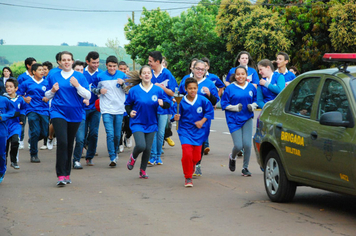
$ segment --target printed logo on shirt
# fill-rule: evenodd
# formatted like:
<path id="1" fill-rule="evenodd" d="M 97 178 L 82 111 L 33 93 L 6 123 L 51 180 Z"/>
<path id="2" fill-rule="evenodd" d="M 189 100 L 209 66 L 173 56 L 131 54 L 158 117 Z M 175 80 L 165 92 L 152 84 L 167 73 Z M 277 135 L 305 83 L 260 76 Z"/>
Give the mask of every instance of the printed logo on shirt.
<path id="1" fill-rule="evenodd" d="M 253 97 L 253 93 L 254 92 L 250 91 L 249 92 L 250 97 Z"/>
<path id="2" fill-rule="evenodd" d="M 252 75 L 247 76 L 247 80 L 246 78 L 247 82 L 251 82 L 252 80 Z"/>
<path id="3" fill-rule="evenodd" d="M 156 95 L 153 95 L 152 97 L 152 101 L 156 102 L 158 99 Z"/>
<path id="4" fill-rule="evenodd" d="M 204 94 L 205 94 L 205 92 L 203 88 L 201 88 L 201 93 Z"/>
<path id="5" fill-rule="evenodd" d="M 169 79 L 165 79 L 167 80 L 161 81 L 163 82 L 159 83 L 165 87 L 169 86 L 168 85 Z"/>
<path id="6" fill-rule="evenodd" d="M 42 86 L 42 90 L 45 91 L 46 91 L 46 86 Z"/>
<path id="7" fill-rule="evenodd" d="M 202 107 L 198 107 L 197 109 L 197 113 L 202 113 L 203 110 Z"/>

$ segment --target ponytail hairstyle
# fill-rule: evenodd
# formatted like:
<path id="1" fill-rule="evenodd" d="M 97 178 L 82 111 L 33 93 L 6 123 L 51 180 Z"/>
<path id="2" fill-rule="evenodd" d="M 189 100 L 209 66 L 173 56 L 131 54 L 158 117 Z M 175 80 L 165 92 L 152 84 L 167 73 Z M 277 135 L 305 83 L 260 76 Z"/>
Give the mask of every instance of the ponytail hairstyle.
<path id="1" fill-rule="evenodd" d="M 131 88 L 141 83 L 142 81 L 142 79 L 140 77 L 144 68 L 149 68 L 151 70 L 150 66 L 146 65 L 145 65 L 141 67 L 140 71 L 136 71 L 138 70 L 128 72 L 127 75 L 129 79 L 127 79 L 125 83 L 129 84 L 126 87 L 126 92 L 128 92 L 130 88 Z"/>
<path id="2" fill-rule="evenodd" d="M 268 59 L 262 59 L 259 63 L 258 61 L 258 66 L 268 67 L 268 66 L 270 67 L 272 72 L 274 71 L 274 67 L 272 62 Z"/>
<path id="3" fill-rule="evenodd" d="M 247 71 L 245 67 L 243 66 L 237 66 L 235 70 L 234 74 L 231 75 L 230 79 L 230 83 L 236 82 L 236 77 L 235 77 L 237 69 L 240 69 L 241 68 L 245 70 L 246 74 L 247 77 Z"/>

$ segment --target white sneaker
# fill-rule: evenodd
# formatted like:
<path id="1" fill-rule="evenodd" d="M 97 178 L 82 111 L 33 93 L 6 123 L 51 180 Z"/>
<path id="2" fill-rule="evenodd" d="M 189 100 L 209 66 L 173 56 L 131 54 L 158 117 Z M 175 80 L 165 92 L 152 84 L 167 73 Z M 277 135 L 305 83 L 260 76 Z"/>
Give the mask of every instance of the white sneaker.
<path id="1" fill-rule="evenodd" d="M 52 145 L 57 146 L 57 140 L 58 139 L 54 138 L 53 139 L 54 144 Z"/>
<path id="2" fill-rule="evenodd" d="M 48 137 L 47 142 L 47 148 L 50 150 L 54 149 L 53 148 L 53 139 L 49 139 Z"/>
<path id="3" fill-rule="evenodd" d="M 132 141 L 131 137 L 129 138 L 127 138 L 125 137 L 126 148 L 127 146 L 128 148 L 132 147 Z"/>
<path id="4" fill-rule="evenodd" d="M 120 145 L 119 148 L 120 153 L 124 152 L 124 146 L 122 145 Z"/>
<path id="5" fill-rule="evenodd" d="M 24 141 L 19 141 L 19 150 L 23 150 L 24 148 Z"/>
<path id="6" fill-rule="evenodd" d="M 31 147 L 30 142 L 28 145 L 28 149 L 32 148 Z"/>
<path id="7" fill-rule="evenodd" d="M 40 147 L 40 150 L 44 150 L 48 149 L 46 145 L 44 145 Z"/>

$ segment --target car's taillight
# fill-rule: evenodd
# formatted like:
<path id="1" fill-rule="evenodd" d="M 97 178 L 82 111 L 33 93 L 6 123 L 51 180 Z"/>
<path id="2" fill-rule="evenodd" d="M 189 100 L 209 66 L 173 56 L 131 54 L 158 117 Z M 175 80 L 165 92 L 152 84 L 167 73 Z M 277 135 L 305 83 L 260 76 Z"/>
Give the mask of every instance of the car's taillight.
<path id="1" fill-rule="evenodd" d="M 323 61 L 332 62 L 356 62 L 356 53 L 325 53 L 323 57 Z"/>

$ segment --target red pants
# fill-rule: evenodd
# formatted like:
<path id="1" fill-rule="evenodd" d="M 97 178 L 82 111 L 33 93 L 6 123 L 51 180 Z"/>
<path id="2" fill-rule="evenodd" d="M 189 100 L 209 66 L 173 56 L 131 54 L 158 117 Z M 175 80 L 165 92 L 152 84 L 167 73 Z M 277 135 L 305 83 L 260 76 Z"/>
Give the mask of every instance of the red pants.
<path id="1" fill-rule="evenodd" d="M 202 145 L 198 146 L 191 145 L 187 144 L 183 144 L 182 147 L 182 157 L 181 161 L 182 163 L 183 171 L 185 178 L 192 178 L 193 172 L 194 172 L 196 163 L 201 159 L 201 153 Z"/>

